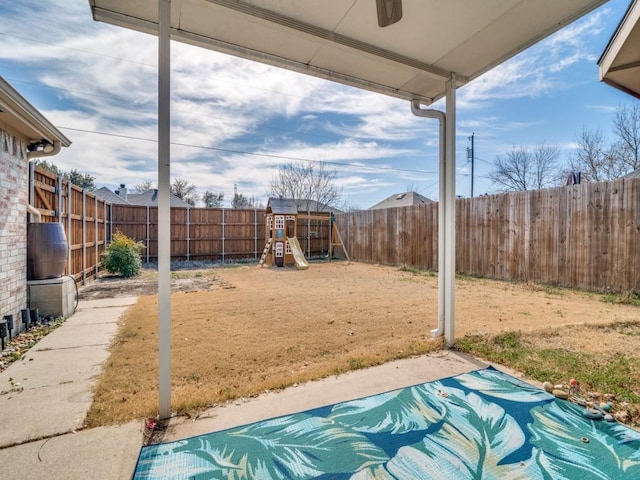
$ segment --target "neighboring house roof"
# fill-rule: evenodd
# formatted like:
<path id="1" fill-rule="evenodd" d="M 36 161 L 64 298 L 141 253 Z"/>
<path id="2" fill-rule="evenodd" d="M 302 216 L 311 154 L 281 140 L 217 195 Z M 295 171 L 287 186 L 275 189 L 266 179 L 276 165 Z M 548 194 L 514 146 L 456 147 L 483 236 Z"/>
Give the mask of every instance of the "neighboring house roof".
<path id="1" fill-rule="evenodd" d="M 323 203 L 312 200 L 298 199 L 300 200 L 295 200 L 297 207 L 300 212 L 323 212 L 344 213 L 339 209 L 335 208 Z"/>
<path id="2" fill-rule="evenodd" d="M 370 210 L 375 209 L 380 209 L 409 206 L 428 203 L 432 203 L 432 200 L 415 192 L 406 192 L 404 193 L 394 194 L 369 208 Z"/>
<path id="3" fill-rule="evenodd" d="M 94 192 L 95 195 L 113 204 L 144 206 L 157 206 L 157 198 L 158 190 L 156 189 L 150 190 L 141 194 L 129 193 L 126 194 L 126 199 L 110 190 L 106 187 L 102 187 Z M 170 207 L 189 208 L 192 206 L 172 193 L 171 196 Z"/>
<path id="4" fill-rule="evenodd" d="M 291 199 L 276 198 L 270 197 L 267 204 L 266 211 L 268 213 L 278 214 L 285 215 L 298 215 L 298 211 L 295 200 Z"/>
<path id="5" fill-rule="evenodd" d="M 154 189 L 148 191 L 141 194 L 127 194 L 127 200 L 131 205 L 157 206 L 158 202 L 158 189 Z M 191 205 L 173 194 L 171 194 L 170 201 L 170 206 L 173 207 L 190 208 Z"/>
<path id="6" fill-rule="evenodd" d="M 629 6 L 598 62 L 600 80 L 635 97 L 640 99 L 640 0 L 633 0 Z"/>
<path id="7" fill-rule="evenodd" d="M 622 178 L 640 178 L 640 168 L 639 168 L 623 176 Z"/>
<path id="8" fill-rule="evenodd" d="M 37 142 L 44 139 L 54 145 L 55 149 L 52 153 L 38 155 L 34 152 L 28 156 L 46 156 L 58 153 L 61 146 L 68 147 L 71 145 L 71 141 L 65 136 L 48 120 L 10 85 L 4 78 L 0 76 L 0 123 L 5 123 L 16 129 L 19 133 L 23 135 L 31 142 Z"/>
<path id="9" fill-rule="evenodd" d="M 129 204 L 129 202 L 112 191 L 106 187 L 102 187 L 92 192 L 97 196 L 112 204 Z"/>

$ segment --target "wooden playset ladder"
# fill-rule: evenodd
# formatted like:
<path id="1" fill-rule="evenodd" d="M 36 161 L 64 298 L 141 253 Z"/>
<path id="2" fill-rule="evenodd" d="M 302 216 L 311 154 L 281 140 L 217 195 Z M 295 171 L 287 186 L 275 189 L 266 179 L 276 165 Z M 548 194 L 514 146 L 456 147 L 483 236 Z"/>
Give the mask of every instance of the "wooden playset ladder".
<path id="1" fill-rule="evenodd" d="M 261 267 L 264 263 L 267 256 L 271 247 L 272 242 L 272 238 L 269 238 L 266 244 L 259 262 L 259 266 Z"/>

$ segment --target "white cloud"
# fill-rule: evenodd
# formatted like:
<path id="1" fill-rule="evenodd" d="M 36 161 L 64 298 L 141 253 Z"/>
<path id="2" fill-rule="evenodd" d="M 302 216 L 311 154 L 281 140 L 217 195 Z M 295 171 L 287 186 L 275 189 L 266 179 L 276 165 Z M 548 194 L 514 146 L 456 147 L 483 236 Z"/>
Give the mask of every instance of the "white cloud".
<path id="1" fill-rule="evenodd" d="M 573 85 L 561 79 L 559 74 L 579 62 L 594 62 L 597 57 L 588 40 L 602 31 L 602 22 L 607 10 L 600 10 L 562 29 L 541 42 L 479 77 L 460 89 L 458 99 L 458 108 L 480 108 L 493 100 L 529 97 L 536 97 L 549 94 L 553 89 L 568 88 Z"/>

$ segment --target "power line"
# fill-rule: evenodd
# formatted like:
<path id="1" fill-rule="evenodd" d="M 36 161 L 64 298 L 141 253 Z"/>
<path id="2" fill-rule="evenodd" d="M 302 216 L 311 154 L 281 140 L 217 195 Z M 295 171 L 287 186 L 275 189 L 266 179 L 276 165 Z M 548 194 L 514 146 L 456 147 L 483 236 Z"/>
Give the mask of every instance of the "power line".
<path id="1" fill-rule="evenodd" d="M 25 80 L 12 78 L 6 78 L 13 83 L 20 83 L 34 85 L 42 88 L 56 90 L 64 92 L 82 95 L 89 97 L 102 98 L 125 105 L 130 104 L 115 96 L 104 95 L 75 90 L 43 84 L 42 82 Z M 309 137 L 330 140 L 336 140 L 344 138 L 349 138 L 359 140 L 372 140 L 372 137 L 353 135 L 346 137 L 342 137 L 338 135 L 324 135 L 313 133 L 296 131 L 289 129 L 262 124 L 258 124 L 256 128 L 276 131 L 285 133 L 289 135 Z M 178 108 L 172 107 L 173 110 L 187 115 L 200 116 L 201 114 L 197 112 L 183 108 Z M 153 111 L 156 107 L 155 103 L 152 105 L 139 103 L 135 105 L 136 109 L 141 109 L 147 111 Z M 208 114 L 207 117 L 222 120 L 226 120 L 224 117 Z"/>
<path id="2" fill-rule="evenodd" d="M 406 169 L 390 167 L 376 166 L 372 166 L 342 162 L 301 158 L 275 154 L 251 152 L 239 150 L 190 144 L 175 142 L 171 142 L 170 145 L 178 146 L 236 154 L 256 156 L 283 160 L 319 163 L 363 169 L 386 171 L 415 173 L 430 174 L 437 174 L 437 172 L 414 169 Z M 134 140 L 157 143 L 158 139 L 153 139 L 106 132 L 101 132 L 62 126 L 56 126 L 60 129 L 113 137 Z"/>

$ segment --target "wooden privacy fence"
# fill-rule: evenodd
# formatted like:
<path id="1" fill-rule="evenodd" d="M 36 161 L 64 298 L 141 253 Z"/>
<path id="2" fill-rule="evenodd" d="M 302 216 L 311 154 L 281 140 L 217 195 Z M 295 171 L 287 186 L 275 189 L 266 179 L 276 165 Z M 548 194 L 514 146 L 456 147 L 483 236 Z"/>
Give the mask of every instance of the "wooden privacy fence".
<path id="1" fill-rule="evenodd" d="M 423 269 L 437 269 L 437 252 L 438 204 L 434 202 L 407 207 L 367 210 L 340 214 L 336 216 L 339 231 L 352 260 L 370 263 L 377 263 L 389 265 L 405 265 Z"/>
<path id="2" fill-rule="evenodd" d="M 29 203 L 40 211 L 43 222 L 59 222 L 63 224 L 68 244 L 68 255 L 65 273 L 84 283 L 97 275 L 101 264 L 101 256 L 109 239 L 108 235 L 110 220 L 110 204 L 90 193 L 71 183 L 62 176 L 58 176 L 48 170 L 35 166 L 32 161 L 29 165 Z"/>
<path id="3" fill-rule="evenodd" d="M 508 280 L 531 281 L 598 291 L 640 292 L 640 179 L 622 179 L 610 182 L 592 183 L 544 190 L 458 199 L 456 203 L 456 269 L 458 273 Z M 423 269 L 437 269 L 437 202 L 418 206 L 348 213 L 337 215 L 338 225 L 352 259 L 367 262 L 412 266 Z"/>
<path id="4" fill-rule="evenodd" d="M 598 291 L 640 292 L 640 179 L 622 179 L 611 182 L 590 183 L 552 189 L 460 199 L 456 203 L 456 272 L 499 279 L 538 282 Z M 69 245 L 66 273 L 83 282 L 97 275 L 101 264 L 101 255 L 116 229 L 145 244 L 143 259 L 148 262 L 157 261 L 157 207 L 112 205 L 44 169 L 32 165 L 30 169 L 30 203 L 42 213 L 43 221 L 63 223 Z M 363 262 L 410 266 L 423 269 L 437 269 L 438 243 L 437 202 L 408 207 L 361 211 L 336 215 L 338 228 L 352 259 Z M 265 244 L 265 225 L 264 210 L 189 208 L 171 208 L 171 260 L 232 261 L 242 259 L 259 259 Z M 299 219 L 297 229 L 300 244 L 307 257 L 328 255 L 330 222 Z"/>
<path id="5" fill-rule="evenodd" d="M 265 210 L 241 209 L 199 208 L 171 208 L 171 261 L 215 261 L 224 262 L 245 259 L 257 260 L 261 256 L 265 243 Z M 158 215 L 156 206 L 113 205 L 111 229 L 111 234 L 117 230 L 130 237 L 143 242 L 145 249 L 142 254 L 145 262 L 157 262 L 158 250 Z M 329 249 L 329 222 L 299 219 L 297 229 L 298 239 L 307 257 L 326 255 Z"/>

